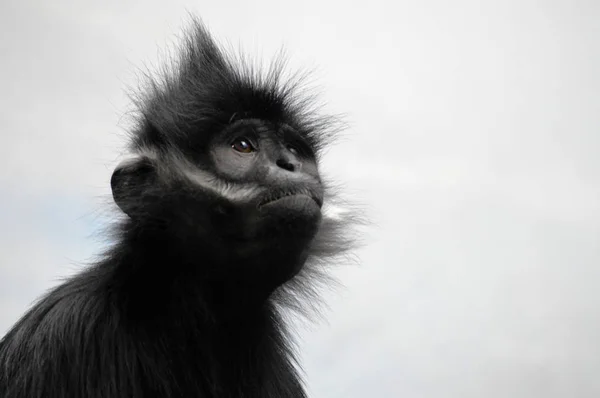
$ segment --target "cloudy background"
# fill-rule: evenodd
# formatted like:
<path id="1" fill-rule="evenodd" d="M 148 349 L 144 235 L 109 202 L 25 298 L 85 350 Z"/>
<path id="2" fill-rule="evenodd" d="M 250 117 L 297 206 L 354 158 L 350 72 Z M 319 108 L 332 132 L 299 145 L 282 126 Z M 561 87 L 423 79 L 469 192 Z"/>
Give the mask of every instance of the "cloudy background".
<path id="1" fill-rule="evenodd" d="M 329 294 L 328 321 L 301 330 L 303 360 L 312 397 L 599 397 L 600 393 L 600 81 L 600 3 L 594 0 L 414 1 L 371 0 L 361 2 L 339 1 L 60 1 L 2 0 L 0 7 L 0 162 L 0 336 L 39 294 L 82 266 L 104 244 L 96 236 L 103 224 L 110 174 L 123 148 L 124 115 L 131 107 L 124 90 L 135 85 L 139 68 L 155 66 L 176 41 L 189 10 L 202 16 L 217 37 L 265 58 L 285 45 L 294 65 L 314 68 L 330 110 L 347 114 L 351 126 L 344 141 L 332 150 L 324 166 L 328 174 L 345 181 L 354 197 L 366 203 L 376 224 L 371 230 L 367 247 L 359 252 L 363 264 L 336 271 L 345 288 Z"/>

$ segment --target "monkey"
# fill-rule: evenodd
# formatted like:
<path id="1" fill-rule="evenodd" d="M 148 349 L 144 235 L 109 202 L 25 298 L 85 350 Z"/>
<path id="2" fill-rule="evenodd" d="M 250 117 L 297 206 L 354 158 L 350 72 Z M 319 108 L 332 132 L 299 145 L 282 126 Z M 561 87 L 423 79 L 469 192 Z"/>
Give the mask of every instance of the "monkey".
<path id="1" fill-rule="evenodd" d="M 335 204 L 335 194 L 321 175 L 319 165 L 323 150 L 338 130 L 335 117 L 321 115 L 312 98 L 303 92 L 302 79 L 284 79 L 285 62 L 276 59 L 265 73 L 220 47 L 201 20 L 194 17 L 170 69 L 150 79 L 135 101 L 138 109 L 136 120 L 129 133 L 129 158 L 118 164 L 110 179 L 112 197 L 121 214 L 111 233 L 112 244 L 96 261 L 42 296 L 0 341 L 0 398 L 98 398 L 102 397 L 229 398 L 300 398 L 308 396 L 285 312 L 313 307 L 318 287 L 327 283 L 327 264 L 352 249 L 351 228 L 353 217 L 328 212 L 328 204 Z"/>

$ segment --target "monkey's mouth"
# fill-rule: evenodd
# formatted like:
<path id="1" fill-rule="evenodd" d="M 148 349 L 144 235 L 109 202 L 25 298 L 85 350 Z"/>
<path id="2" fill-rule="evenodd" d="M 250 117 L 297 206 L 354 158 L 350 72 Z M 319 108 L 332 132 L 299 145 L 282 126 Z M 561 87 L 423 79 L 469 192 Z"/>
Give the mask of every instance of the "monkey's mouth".
<path id="1" fill-rule="evenodd" d="M 287 191 L 282 191 L 270 192 L 263 197 L 258 203 L 257 206 L 259 209 L 266 205 L 280 200 L 285 198 L 297 196 L 302 196 L 307 197 L 311 199 L 316 203 L 319 208 L 322 208 L 323 200 L 321 196 L 316 194 L 308 189 L 301 189 L 303 190 Z"/>

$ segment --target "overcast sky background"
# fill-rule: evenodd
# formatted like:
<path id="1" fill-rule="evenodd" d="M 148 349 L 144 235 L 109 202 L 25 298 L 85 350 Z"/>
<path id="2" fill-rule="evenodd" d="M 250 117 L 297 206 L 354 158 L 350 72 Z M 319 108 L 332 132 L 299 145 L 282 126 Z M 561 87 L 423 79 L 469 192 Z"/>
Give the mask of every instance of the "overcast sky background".
<path id="1" fill-rule="evenodd" d="M 335 271 L 345 288 L 328 294 L 328 322 L 301 329 L 301 350 L 311 397 L 331 398 L 396 397 L 545 397 L 599 397 L 600 391 L 600 2 L 596 0 L 400 1 L 124 1 L 58 1 L 2 0 L 0 7 L 0 162 L 0 335 L 7 331 L 34 299 L 65 276 L 77 271 L 104 243 L 95 237 L 104 223 L 101 210 L 107 207 L 110 174 L 123 148 L 124 115 L 131 107 L 125 89 L 136 84 L 139 68 L 156 66 L 180 34 L 189 10 L 201 16 L 219 39 L 265 59 L 284 45 L 292 59 L 291 65 L 317 69 L 316 77 L 331 111 L 347 113 L 350 126 L 344 141 L 331 150 L 324 166 L 326 173 L 344 181 L 355 198 L 366 203 L 377 226 L 371 229 L 368 246 L 359 252 L 363 264 Z"/>

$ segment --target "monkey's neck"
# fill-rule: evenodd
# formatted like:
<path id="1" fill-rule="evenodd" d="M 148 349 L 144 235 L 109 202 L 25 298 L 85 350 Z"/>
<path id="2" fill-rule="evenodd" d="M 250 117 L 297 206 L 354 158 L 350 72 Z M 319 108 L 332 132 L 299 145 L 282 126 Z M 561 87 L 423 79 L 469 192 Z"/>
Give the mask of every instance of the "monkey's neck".
<path id="1" fill-rule="evenodd" d="M 180 257 L 161 246 L 156 241 L 154 245 L 139 247 L 124 245 L 113 252 L 113 256 L 96 269 L 103 269 L 104 288 L 110 291 L 110 307 L 114 310 L 136 344 L 152 347 L 150 355 L 159 363 L 169 364 L 168 374 L 172 374 L 175 380 L 194 380 L 199 377 L 209 381 L 211 386 L 247 386 L 259 396 L 289 396 L 283 391 L 272 393 L 263 392 L 263 388 L 279 388 L 276 380 L 271 380 L 274 376 L 283 374 L 291 380 L 297 380 L 296 372 L 292 363 L 293 355 L 287 342 L 285 327 L 274 305 L 264 292 L 256 292 L 252 283 L 237 280 L 231 281 L 207 281 L 198 270 L 181 263 Z M 231 396 L 215 391 L 213 396 Z M 165 377 L 162 373 L 156 373 L 155 378 Z M 216 363 L 210 359 L 215 357 L 220 358 Z M 294 389 L 301 390 L 299 383 Z"/>
<path id="2" fill-rule="evenodd" d="M 265 263 L 255 264 L 251 261 L 225 262 L 211 253 L 211 247 L 205 246 L 200 242 L 194 247 L 193 253 L 183 253 L 173 244 L 157 235 L 140 237 L 136 235 L 134 239 L 130 239 L 113 251 L 113 256 L 101 266 L 106 268 L 106 280 L 117 305 L 123 306 L 129 316 L 139 316 L 143 319 L 162 319 L 179 316 L 183 310 L 188 313 L 201 313 L 217 322 L 231 323 L 237 320 L 242 321 L 247 317 L 255 317 L 269 308 L 269 297 L 278 285 L 268 273 L 248 273 L 248 269 L 259 268 L 263 270 L 276 269 L 282 265 L 274 261 L 273 265 Z M 225 274 L 212 277 L 211 273 L 225 268 Z"/>

